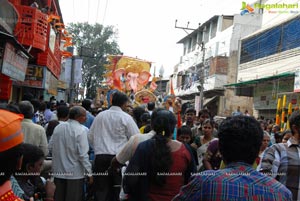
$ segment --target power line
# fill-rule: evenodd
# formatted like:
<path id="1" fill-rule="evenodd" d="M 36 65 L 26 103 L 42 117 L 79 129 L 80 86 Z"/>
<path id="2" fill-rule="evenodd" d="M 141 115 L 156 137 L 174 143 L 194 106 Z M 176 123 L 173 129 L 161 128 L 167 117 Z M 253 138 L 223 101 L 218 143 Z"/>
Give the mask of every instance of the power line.
<path id="1" fill-rule="evenodd" d="M 73 0 L 73 10 L 72 15 L 73 13 L 73 19 L 75 19 L 75 2 L 74 1 L 76 0 Z"/>
<path id="2" fill-rule="evenodd" d="M 90 11 L 89 13 L 90 9 L 90 0 L 88 0 L 88 13 L 87 11 L 88 15 L 88 22 L 89 24 L 90 15 Z"/>
<path id="3" fill-rule="evenodd" d="M 97 5 L 96 16 L 95 23 L 97 23 L 99 10 L 100 6 L 100 0 L 97 1 Z"/>
<path id="4" fill-rule="evenodd" d="M 104 13 L 102 23 L 103 26 L 105 20 L 107 8 L 108 6 L 108 0 L 106 0 Z"/>

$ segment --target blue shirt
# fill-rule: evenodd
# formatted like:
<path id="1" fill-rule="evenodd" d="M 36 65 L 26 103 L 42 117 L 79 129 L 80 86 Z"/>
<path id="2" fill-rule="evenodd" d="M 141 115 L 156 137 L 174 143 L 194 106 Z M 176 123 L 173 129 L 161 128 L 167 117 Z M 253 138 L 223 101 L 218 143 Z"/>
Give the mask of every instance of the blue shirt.
<path id="1" fill-rule="evenodd" d="M 87 127 L 88 128 L 90 128 L 94 120 L 94 117 L 90 112 L 86 111 L 86 116 L 87 118 L 83 125 Z"/>
<path id="2" fill-rule="evenodd" d="M 252 200 L 271 201 L 292 200 L 292 193 L 282 184 L 271 177 L 260 173 L 254 170 L 250 165 L 243 163 L 233 163 L 228 165 L 225 169 L 218 170 L 216 171 L 210 170 L 198 173 L 192 177 L 189 183 L 181 188 L 180 193 L 172 200 L 187 200 L 191 201 L 196 200 L 225 200 L 248 201 Z"/>

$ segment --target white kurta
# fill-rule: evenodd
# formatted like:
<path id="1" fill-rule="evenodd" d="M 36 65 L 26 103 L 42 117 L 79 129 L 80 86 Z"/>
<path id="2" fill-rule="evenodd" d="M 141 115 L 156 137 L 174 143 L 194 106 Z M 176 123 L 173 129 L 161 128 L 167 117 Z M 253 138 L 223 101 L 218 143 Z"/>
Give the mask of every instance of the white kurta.
<path id="1" fill-rule="evenodd" d="M 69 120 L 66 122 L 60 123 L 54 130 L 53 134 L 49 142 L 49 150 L 52 151 L 52 165 L 53 173 L 55 178 L 68 179 L 81 179 L 85 177 L 87 173 L 92 173 L 90 160 L 88 155 L 89 147 L 87 136 L 87 129 L 77 121 L 73 120 Z"/>
<path id="2" fill-rule="evenodd" d="M 131 136 L 140 133 L 140 132 L 135 122 L 131 116 L 123 111 L 120 107 L 115 106 L 111 106 L 109 109 L 98 114 L 94 120 L 89 132 L 88 138 L 90 143 L 94 149 L 95 155 L 103 154 L 116 155 L 127 142 Z"/>

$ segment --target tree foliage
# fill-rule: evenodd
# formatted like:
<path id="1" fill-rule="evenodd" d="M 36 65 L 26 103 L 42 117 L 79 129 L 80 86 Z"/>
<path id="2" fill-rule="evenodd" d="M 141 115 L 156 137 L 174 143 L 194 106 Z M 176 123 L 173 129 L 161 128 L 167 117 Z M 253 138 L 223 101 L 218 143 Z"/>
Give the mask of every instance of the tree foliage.
<path id="1" fill-rule="evenodd" d="M 117 30 L 112 26 L 104 26 L 97 23 L 93 25 L 86 23 L 72 23 L 68 25 L 68 31 L 72 34 L 73 38 L 73 42 L 74 46 L 77 51 L 78 55 L 83 58 L 82 75 L 82 86 L 87 88 L 86 98 L 94 99 L 96 95 L 96 91 L 97 87 L 101 86 L 103 81 L 103 74 L 105 70 L 106 59 L 106 55 L 115 55 L 121 53 L 117 41 Z"/>

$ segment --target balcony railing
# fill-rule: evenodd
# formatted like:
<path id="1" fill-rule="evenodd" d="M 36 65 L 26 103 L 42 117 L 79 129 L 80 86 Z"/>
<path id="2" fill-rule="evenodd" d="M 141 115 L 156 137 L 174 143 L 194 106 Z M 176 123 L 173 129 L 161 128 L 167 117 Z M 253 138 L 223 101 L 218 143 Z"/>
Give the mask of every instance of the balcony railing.
<path id="1" fill-rule="evenodd" d="M 14 33 L 19 42 L 25 45 L 38 49 L 42 51 L 45 51 L 47 47 L 47 31 L 48 25 L 47 18 L 47 14 L 42 13 L 39 9 L 28 6 L 20 5 L 15 5 L 16 8 L 19 14 L 19 19 L 16 27 Z"/>
<path id="2" fill-rule="evenodd" d="M 59 44 L 57 40 L 55 43 L 54 50 L 54 52 L 52 52 L 50 48 L 47 48 L 46 51 L 43 52 L 38 54 L 37 61 L 37 63 L 38 65 L 47 66 L 48 68 L 53 74 L 56 78 L 59 78 L 60 73 L 61 69 L 61 52 L 59 48 Z"/>

